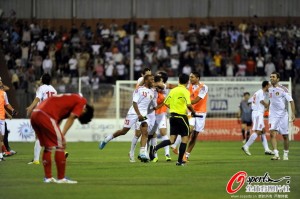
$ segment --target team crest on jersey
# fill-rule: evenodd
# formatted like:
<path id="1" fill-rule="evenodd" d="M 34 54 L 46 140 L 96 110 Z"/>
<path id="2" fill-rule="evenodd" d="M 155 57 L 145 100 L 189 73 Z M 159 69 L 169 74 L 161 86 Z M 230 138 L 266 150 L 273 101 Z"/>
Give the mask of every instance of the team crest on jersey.
<path id="1" fill-rule="evenodd" d="M 276 92 L 275 95 L 278 96 L 279 96 L 279 92 Z"/>
<path id="2" fill-rule="evenodd" d="M 151 101 L 153 98 L 153 96 L 151 94 L 150 97 Z"/>

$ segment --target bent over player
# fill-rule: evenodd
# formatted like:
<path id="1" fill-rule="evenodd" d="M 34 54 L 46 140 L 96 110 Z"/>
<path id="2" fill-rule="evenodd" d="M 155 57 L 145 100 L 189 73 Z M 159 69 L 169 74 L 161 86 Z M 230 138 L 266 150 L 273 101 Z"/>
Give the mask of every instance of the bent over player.
<path id="1" fill-rule="evenodd" d="M 43 158 L 43 163 L 45 176 L 44 181 L 46 183 L 50 183 L 54 182 L 59 183 L 75 184 L 77 181 L 70 180 L 65 178 L 65 174 L 66 162 L 65 153 L 66 143 L 65 136 L 77 117 L 81 124 L 86 124 L 90 122 L 93 117 L 94 108 L 87 104 L 87 100 L 78 94 L 61 94 L 59 95 L 55 95 L 48 99 L 43 102 L 34 109 L 31 115 L 31 124 L 36 133 L 42 147 L 44 147 Z M 51 155 L 53 148 L 55 151 L 55 159 L 57 170 L 57 180 L 52 177 L 51 164 Z M 63 119 L 67 119 L 64 126 L 62 132 L 59 125 Z"/>

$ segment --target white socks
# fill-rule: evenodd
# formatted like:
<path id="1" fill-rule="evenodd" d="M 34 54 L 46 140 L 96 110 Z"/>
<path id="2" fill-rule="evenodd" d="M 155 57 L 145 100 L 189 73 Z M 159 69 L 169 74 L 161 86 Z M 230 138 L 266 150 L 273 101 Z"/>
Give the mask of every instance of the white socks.
<path id="1" fill-rule="evenodd" d="M 253 143 L 256 139 L 258 135 L 256 135 L 258 134 L 254 132 L 250 137 L 248 141 L 246 142 L 244 146 L 249 148 Z"/>
<path id="2" fill-rule="evenodd" d="M 262 144 L 264 148 L 265 151 L 270 151 L 270 148 L 269 150 L 267 139 L 265 134 L 262 134 L 261 136 Z"/>
<path id="3" fill-rule="evenodd" d="M 40 145 L 40 141 L 38 139 L 35 141 L 34 150 L 34 161 L 39 161 L 40 157 L 40 153 L 42 148 Z"/>
<path id="4" fill-rule="evenodd" d="M 130 153 L 133 154 L 134 154 L 136 145 L 138 141 L 139 137 L 136 137 L 135 134 L 131 142 L 131 146 Z"/>
<path id="5" fill-rule="evenodd" d="M 178 147 L 181 142 L 181 136 L 177 136 L 177 137 L 173 145 L 170 146 L 173 148 L 177 148 L 177 145 Z"/>
<path id="6" fill-rule="evenodd" d="M 164 148 L 165 152 L 165 155 L 170 155 L 169 146 L 165 146 Z M 163 135 L 165 136 L 162 136 L 162 141 L 167 140 L 169 140 L 169 137 L 167 135 Z"/>
<path id="7" fill-rule="evenodd" d="M 274 149 L 274 153 L 277 158 L 279 155 L 279 151 L 276 149 Z"/>
<path id="8" fill-rule="evenodd" d="M 106 142 L 106 143 L 113 139 L 113 134 L 108 135 L 106 138 L 105 136 L 104 142 Z"/>

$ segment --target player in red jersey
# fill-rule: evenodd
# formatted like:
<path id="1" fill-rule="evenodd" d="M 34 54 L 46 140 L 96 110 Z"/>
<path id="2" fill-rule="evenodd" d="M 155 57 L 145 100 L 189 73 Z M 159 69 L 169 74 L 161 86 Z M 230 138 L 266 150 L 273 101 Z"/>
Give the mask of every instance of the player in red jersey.
<path id="1" fill-rule="evenodd" d="M 71 180 L 65 178 L 65 172 L 66 164 L 65 151 L 66 145 L 65 136 L 67 132 L 73 124 L 74 121 L 77 117 L 81 124 L 86 124 L 90 122 L 93 117 L 94 108 L 87 104 L 86 99 L 77 94 L 59 94 L 61 95 L 56 95 L 44 101 L 34 109 L 31 115 L 31 122 L 32 126 L 36 133 L 42 147 L 44 147 L 43 158 L 43 162 L 45 177 L 44 182 L 47 183 L 55 182 L 58 183 L 63 183 L 74 184 L 78 182 Z M 57 180 L 52 177 L 51 166 L 51 155 L 53 148 L 55 151 L 55 159 L 57 170 Z M 59 125 L 63 119 L 67 119 L 62 130 L 61 131 Z"/>

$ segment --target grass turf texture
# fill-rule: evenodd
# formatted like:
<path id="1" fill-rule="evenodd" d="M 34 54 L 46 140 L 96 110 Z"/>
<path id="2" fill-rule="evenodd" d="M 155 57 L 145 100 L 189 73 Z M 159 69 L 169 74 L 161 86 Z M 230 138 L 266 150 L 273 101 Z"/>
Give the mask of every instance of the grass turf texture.
<path id="1" fill-rule="evenodd" d="M 300 198 L 300 154 L 300 142 L 291 142 L 289 161 L 270 161 L 271 156 L 264 155 L 261 143 L 255 143 L 250 149 L 252 156 L 246 156 L 242 150 L 240 142 L 198 142 L 190 158 L 190 162 L 184 167 L 175 166 L 177 156 L 171 154 L 172 162 L 166 162 L 163 154 L 164 150 L 159 150 L 159 161 L 155 163 L 142 163 L 138 161 L 134 163 L 129 162 L 128 154 L 130 142 L 110 142 L 101 152 L 98 148 L 98 143 L 82 143 L 68 143 L 67 147 L 70 154 L 67 160 L 67 169 L 66 176 L 80 183 L 74 185 L 60 184 L 43 184 L 43 165 L 26 165 L 32 159 L 33 143 L 11 143 L 11 147 L 19 153 L 11 157 L 6 158 L 6 162 L 0 162 L 0 199 L 87 199 L 93 198 L 122 199 L 173 198 L 193 198 L 197 199 L 224 198 L 234 198 L 226 192 L 227 181 L 238 171 L 245 171 L 252 176 L 261 176 L 268 171 L 272 179 L 276 179 L 285 176 L 291 176 L 291 192 L 287 194 L 289 199 Z M 235 198 L 241 198 L 247 194 L 244 186 L 238 193 L 234 194 Z M 55 162 L 52 161 L 53 176 L 56 178 L 56 171 Z M 250 197 L 258 198 L 260 194 L 256 193 Z M 282 141 L 279 145 L 282 158 Z M 138 148 L 135 153 L 138 154 Z"/>

